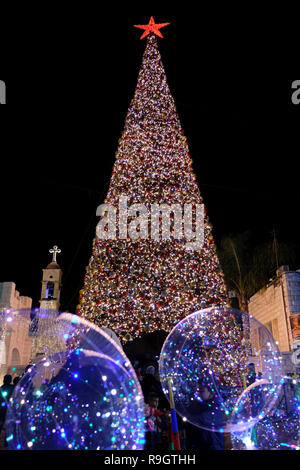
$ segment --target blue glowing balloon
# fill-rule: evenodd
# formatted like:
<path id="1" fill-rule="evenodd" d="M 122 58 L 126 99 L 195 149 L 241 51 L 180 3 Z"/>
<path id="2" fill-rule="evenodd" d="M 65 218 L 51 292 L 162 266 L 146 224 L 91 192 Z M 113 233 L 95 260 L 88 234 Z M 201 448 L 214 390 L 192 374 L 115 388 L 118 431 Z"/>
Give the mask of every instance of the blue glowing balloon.
<path id="1" fill-rule="evenodd" d="M 281 388 L 281 364 L 279 350 L 270 332 L 254 318 L 248 314 L 231 308 L 212 307 L 195 313 L 182 320 L 171 332 L 165 342 L 160 357 L 159 371 L 164 393 L 169 397 L 169 386 L 173 392 L 176 412 L 186 420 L 203 429 L 219 432 L 229 432 L 246 429 L 251 423 L 255 423 L 264 416 L 274 405 Z"/>
<path id="2" fill-rule="evenodd" d="M 231 439 L 234 450 L 300 450 L 300 379 L 286 376 L 282 378 L 282 388 L 275 405 L 270 413 L 249 429 L 242 433 L 233 433 Z"/>
<path id="3" fill-rule="evenodd" d="M 6 433 L 9 449 L 43 450 L 140 450 L 144 448 L 145 439 L 144 418 L 144 403 L 141 388 L 131 364 L 121 348 L 102 330 L 89 322 L 75 315 L 66 313 L 60 314 L 42 311 L 35 312 L 36 327 L 31 332 L 34 361 L 16 387 L 9 403 L 6 420 Z"/>

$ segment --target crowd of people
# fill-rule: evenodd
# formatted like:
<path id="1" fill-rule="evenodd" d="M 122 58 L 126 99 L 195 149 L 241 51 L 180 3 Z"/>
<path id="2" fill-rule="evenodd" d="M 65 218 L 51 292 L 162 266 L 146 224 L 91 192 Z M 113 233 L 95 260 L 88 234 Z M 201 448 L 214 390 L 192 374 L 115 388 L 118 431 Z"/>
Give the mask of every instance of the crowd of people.
<path id="1" fill-rule="evenodd" d="M 172 444 L 172 427 L 170 413 L 170 405 L 162 389 L 157 368 L 153 364 L 144 368 L 139 366 L 137 360 L 134 365 L 137 376 L 140 382 L 144 397 L 145 403 L 146 439 L 145 450 L 152 451 L 163 452 L 169 450 Z M 224 434 L 203 429 L 195 426 L 185 421 L 177 414 L 177 420 L 181 450 L 225 450 Z M 211 407 L 215 397 L 213 391 L 206 387 L 199 387 L 199 393 L 201 394 L 202 402 L 198 402 L 193 412 L 201 414 L 205 419 L 206 414 L 209 420 L 210 414 L 207 410 L 211 411 Z"/>
<path id="2" fill-rule="evenodd" d="M 140 382 L 145 402 L 146 441 L 145 450 L 158 451 L 163 451 L 169 449 L 169 404 L 163 392 L 161 384 L 158 378 L 156 368 L 152 365 L 147 366 L 144 370 L 135 361 L 135 369 Z"/>
<path id="3" fill-rule="evenodd" d="M 3 379 L 3 383 L 0 389 L 0 436 L 4 427 L 8 403 L 11 396 L 15 387 L 18 383 L 21 377 L 17 376 L 13 379 L 12 380 L 12 375 L 8 374 L 6 374 Z M 7 443 L 4 435 L 4 446 L 7 447 Z"/>
<path id="4" fill-rule="evenodd" d="M 172 426 L 169 403 L 163 391 L 158 372 L 157 366 L 152 364 L 145 366 L 140 366 L 136 360 L 133 365 L 141 386 L 144 397 L 145 405 L 145 418 L 146 436 L 145 450 L 151 451 L 164 452 L 172 449 Z M 221 433 L 217 433 L 202 429 L 192 425 L 182 419 L 177 414 L 177 421 L 181 446 L 181 450 L 224 450 L 224 437 Z M 4 426 L 8 403 L 15 387 L 21 378 L 16 376 L 12 381 L 12 376 L 8 374 L 4 376 L 0 397 L 0 435 Z M 202 402 L 196 405 L 195 413 L 201 413 L 204 418 L 206 410 L 210 408 L 213 401 L 214 393 L 206 387 L 199 389 L 202 397 Z M 4 446 L 7 447 L 4 434 Z"/>

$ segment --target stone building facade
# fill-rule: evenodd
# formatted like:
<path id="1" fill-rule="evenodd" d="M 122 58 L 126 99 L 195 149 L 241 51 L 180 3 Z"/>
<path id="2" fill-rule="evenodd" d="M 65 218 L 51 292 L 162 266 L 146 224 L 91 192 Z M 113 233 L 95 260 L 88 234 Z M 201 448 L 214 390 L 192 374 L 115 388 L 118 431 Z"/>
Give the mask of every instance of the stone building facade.
<path id="1" fill-rule="evenodd" d="M 34 310 L 32 310 L 32 298 L 21 296 L 17 290 L 15 282 L 8 282 L 0 283 L 0 378 L 1 384 L 4 374 L 10 374 L 14 377 L 22 374 L 27 365 L 37 360 L 44 355 L 46 337 L 43 333 L 49 326 L 49 321 L 47 324 L 47 311 L 50 311 L 49 316 L 53 317 L 50 312 L 59 310 L 62 272 L 56 260 L 56 255 L 62 251 L 55 245 L 49 252 L 53 255 L 52 260 L 43 271 L 40 305 L 40 309 L 45 311 L 44 315 L 40 315 L 38 323 L 34 319 Z M 52 341 L 54 349 L 58 349 L 57 342 L 54 337 Z"/>
<path id="2" fill-rule="evenodd" d="M 277 270 L 276 277 L 264 288 L 251 297 L 248 306 L 250 315 L 251 314 L 270 331 L 278 345 L 283 360 L 286 373 L 294 373 L 299 369 L 300 363 L 300 270 L 296 271 L 291 271 L 288 266 L 283 266 Z M 263 328 L 256 336 L 257 348 L 263 341 Z"/>
<path id="3" fill-rule="evenodd" d="M 28 334 L 31 321 L 30 314 L 33 300 L 29 297 L 21 296 L 14 282 L 5 282 L 0 284 L 0 310 L 4 310 L 9 312 L 6 316 L 6 321 L 0 321 L 0 379 L 2 384 L 2 379 L 5 374 L 10 373 L 13 377 L 22 373 L 25 367 L 30 361 L 32 345 L 32 339 Z M 22 316 L 17 315 L 17 310 L 22 309 Z"/>

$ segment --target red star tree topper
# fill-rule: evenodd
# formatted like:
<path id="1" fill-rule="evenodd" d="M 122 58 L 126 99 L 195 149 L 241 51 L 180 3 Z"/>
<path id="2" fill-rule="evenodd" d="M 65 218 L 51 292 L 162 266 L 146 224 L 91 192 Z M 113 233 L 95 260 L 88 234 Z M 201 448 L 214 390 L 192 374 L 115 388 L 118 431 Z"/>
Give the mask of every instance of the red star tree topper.
<path id="1" fill-rule="evenodd" d="M 156 24 L 153 17 L 151 17 L 148 25 L 134 25 L 134 27 L 136 27 L 140 29 L 144 29 L 145 31 L 141 37 L 140 39 L 142 39 L 149 35 L 151 31 L 152 32 L 159 37 L 163 38 L 163 36 L 160 31 L 161 28 L 169 25 L 171 23 L 166 23 Z"/>

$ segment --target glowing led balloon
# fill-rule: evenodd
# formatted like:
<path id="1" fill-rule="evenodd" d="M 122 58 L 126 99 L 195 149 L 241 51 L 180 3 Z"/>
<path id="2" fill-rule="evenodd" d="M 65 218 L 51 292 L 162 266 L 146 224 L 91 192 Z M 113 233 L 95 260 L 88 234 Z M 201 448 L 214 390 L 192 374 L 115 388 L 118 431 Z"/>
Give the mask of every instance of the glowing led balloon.
<path id="1" fill-rule="evenodd" d="M 213 307 L 195 313 L 182 320 L 172 331 L 166 340 L 161 353 L 159 367 L 164 393 L 169 396 L 168 383 L 172 383 L 176 411 L 194 425 L 207 430 L 222 432 L 242 431 L 263 418 L 274 405 L 281 388 L 281 363 L 278 348 L 270 332 L 249 314 L 230 308 Z"/>
<path id="2" fill-rule="evenodd" d="M 33 340 L 31 345 L 35 359 L 16 387 L 9 404 L 6 421 L 6 433 L 9 449 L 42 450 L 134 450 L 144 449 L 144 408 L 143 397 L 139 383 L 132 366 L 122 350 L 104 331 L 80 317 L 70 314 L 37 310 L 27 332 Z"/>
<path id="3" fill-rule="evenodd" d="M 231 437 L 234 450 L 242 450 L 246 449 L 261 450 L 300 450 L 300 379 L 286 376 L 282 378 L 283 385 L 279 396 L 275 405 L 269 415 L 267 416 L 246 432 L 242 433 L 234 433 Z"/>

